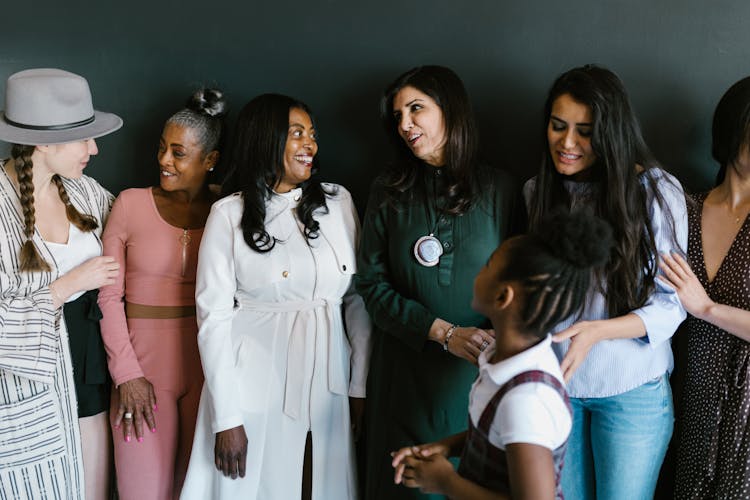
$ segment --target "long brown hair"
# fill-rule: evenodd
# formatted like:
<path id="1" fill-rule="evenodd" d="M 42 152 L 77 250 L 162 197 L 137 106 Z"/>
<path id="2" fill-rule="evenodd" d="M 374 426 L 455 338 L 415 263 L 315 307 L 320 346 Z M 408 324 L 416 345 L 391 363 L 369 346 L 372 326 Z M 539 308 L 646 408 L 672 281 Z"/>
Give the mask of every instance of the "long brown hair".
<path id="1" fill-rule="evenodd" d="M 14 144 L 11 153 L 19 185 L 22 212 L 24 217 L 24 234 L 27 238 L 21 248 L 20 255 L 20 270 L 25 272 L 44 271 L 50 271 L 51 269 L 48 263 L 42 258 L 32 240 L 35 228 L 34 188 L 33 181 L 33 163 L 31 157 L 37 146 Z M 87 232 L 95 230 L 98 226 L 96 219 L 90 215 L 80 213 L 71 202 L 59 175 L 53 175 L 52 180 L 56 185 L 61 201 L 65 204 L 67 219 L 82 231 Z"/>

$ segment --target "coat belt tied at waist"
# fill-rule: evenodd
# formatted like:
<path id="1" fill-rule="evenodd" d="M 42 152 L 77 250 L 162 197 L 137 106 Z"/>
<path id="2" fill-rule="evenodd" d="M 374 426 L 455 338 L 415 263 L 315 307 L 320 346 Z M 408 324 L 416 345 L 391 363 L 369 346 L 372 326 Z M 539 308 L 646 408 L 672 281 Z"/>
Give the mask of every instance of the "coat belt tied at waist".
<path id="1" fill-rule="evenodd" d="M 328 344 L 328 391 L 347 397 L 350 371 L 350 347 L 346 337 L 340 309 L 341 299 L 317 299 L 309 301 L 260 302 L 237 297 L 237 302 L 240 308 L 247 311 L 270 313 L 300 313 L 324 308 L 328 330 L 327 340 Z M 316 322 L 300 318 L 300 314 L 296 314 L 294 318 L 288 344 L 284 403 L 283 412 L 294 420 L 300 417 L 305 372 L 305 340 L 308 335 L 314 335 Z"/>

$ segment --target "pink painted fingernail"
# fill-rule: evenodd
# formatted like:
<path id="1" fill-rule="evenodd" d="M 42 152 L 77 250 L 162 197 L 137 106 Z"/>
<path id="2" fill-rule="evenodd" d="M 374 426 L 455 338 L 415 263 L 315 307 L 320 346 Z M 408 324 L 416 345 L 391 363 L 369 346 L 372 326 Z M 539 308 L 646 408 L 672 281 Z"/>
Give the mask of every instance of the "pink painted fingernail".
<path id="1" fill-rule="evenodd" d="M 130 436 L 126 436 L 125 441 L 129 443 L 131 441 L 131 437 Z"/>
<path id="2" fill-rule="evenodd" d="M 142 442 L 143 442 L 143 437 L 138 437 L 137 440 L 139 443 Z"/>
<path id="3" fill-rule="evenodd" d="M 155 403 L 153 406 L 153 410 L 156 411 L 157 411 L 157 406 Z"/>
<path id="4" fill-rule="evenodd" d="M 152 433 L 156 433 L 156 428 L 152 428 L 151 431 Z"/>

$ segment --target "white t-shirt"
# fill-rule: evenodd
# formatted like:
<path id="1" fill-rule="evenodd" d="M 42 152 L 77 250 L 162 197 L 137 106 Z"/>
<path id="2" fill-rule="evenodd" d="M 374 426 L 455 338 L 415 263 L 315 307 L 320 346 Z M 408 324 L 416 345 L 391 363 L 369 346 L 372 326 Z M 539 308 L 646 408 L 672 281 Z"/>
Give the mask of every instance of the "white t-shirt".
<path id="1" fill-rule="evenodd" d="M 554 388 L 540 382 L 528 382 L 515 387 L 507 392 L 500 402 L 489 432 L 489 440 L 496 448 L 505 449 L 506 444 L 519 443 L 526 443 L 538 445 L 554 450 L 565 442 L 570 432 L 572 423 L 570 414 L 563 400 Z M 482 413 L 491 399 L 501 386 L 520 373 L 532 370 L 539 370 L 549 373 L 563 383 L 563 379 L 559 364 L 551 346 L 551 336 L 548 336 L 536 345 L 512 357 L 495 364 L 488 362 L 494 354 L 494 344 L 488 347 L 478 358 L 479 376 L 472 387 L 469 410 L 472 423 L 477 426 Z"/>
<path id="2" fill-rule="evenodd" d="M 91 258 L 96 257 L 101 255 L 101 246 L 93 232 L 84 232 L 72 223 L 70 223 L 68 242 L 63 244 L 45 241 L 47 246 L 54 257 L 58 268 L 59 276 L 62 276 L 74 268 Z M 81 296 L 86 291 L 80 291 L 70 296 L 65 302 L 72 302 Z"/>

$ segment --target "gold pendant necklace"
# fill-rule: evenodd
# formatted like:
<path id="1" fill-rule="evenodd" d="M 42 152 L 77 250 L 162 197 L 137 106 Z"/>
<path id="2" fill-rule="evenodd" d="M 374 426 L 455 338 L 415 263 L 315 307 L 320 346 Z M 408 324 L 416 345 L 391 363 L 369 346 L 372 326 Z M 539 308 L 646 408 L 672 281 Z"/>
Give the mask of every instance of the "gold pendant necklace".
<path id="1" fill-rule="evenodd" d="M 183 232 L 179 239 L 182 247 L 181 250 L 182 261 L 181 270 L 181 276 L 184 277 L 186 272 L 187 258 L 187 251 L 188 247 L 191 242 L 192 238 L 187 229 L 183 229 Z"/>

